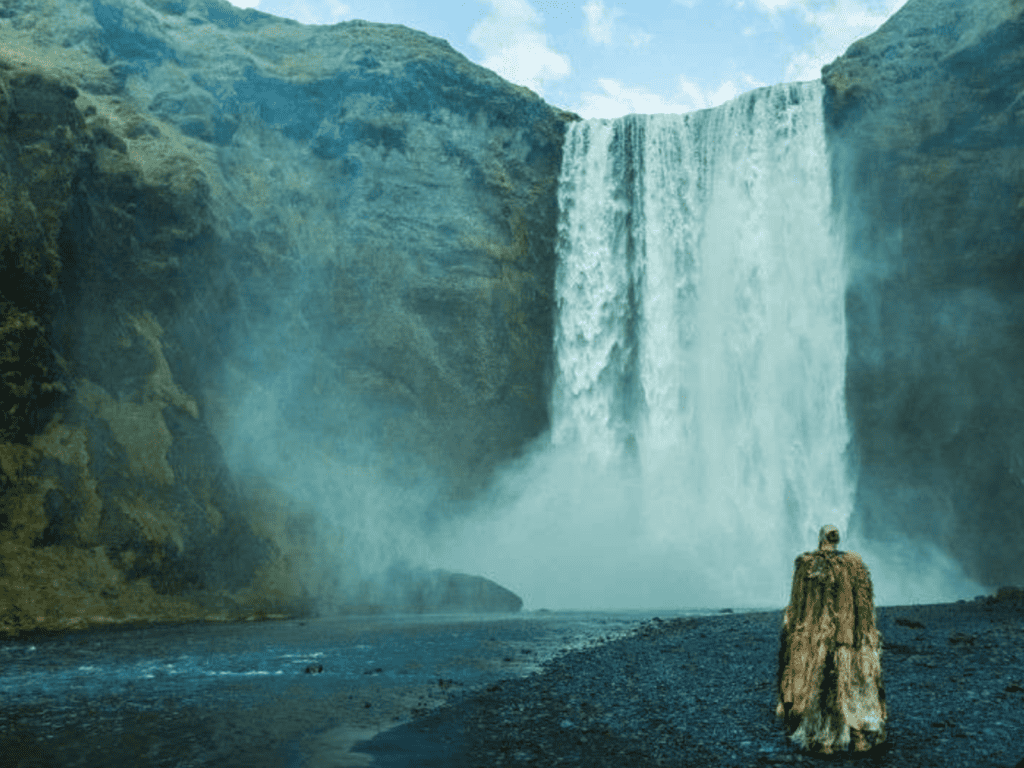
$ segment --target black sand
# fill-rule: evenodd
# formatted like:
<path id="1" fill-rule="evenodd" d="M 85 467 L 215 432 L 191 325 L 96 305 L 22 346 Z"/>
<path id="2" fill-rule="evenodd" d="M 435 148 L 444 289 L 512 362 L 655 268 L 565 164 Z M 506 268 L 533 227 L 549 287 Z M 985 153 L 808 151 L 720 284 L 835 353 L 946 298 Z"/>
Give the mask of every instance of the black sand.
<path id="1" fill-rule="evenodd" d="M 788 742 L 774 716 L 774 690 L 781 611 L 647 622 L 629 637 L 553 659 L 539 673 L 460 695 L 429 715 L 383 733 L 354 747 L 373 756 L 373 765 L 394 768 L 525 766 L 638 767 L 645 766 L 747 766 L 834 761 L 904 768 L 974 768 L 1015 766 L 1024 756 L 1024 603 L 975 601 L 968 603 L 878 608 L 877 615 L 884 639 L 883 668 L 889 710 L 888 743 L 876 754 L 824 758 L 805 755 Z"/>

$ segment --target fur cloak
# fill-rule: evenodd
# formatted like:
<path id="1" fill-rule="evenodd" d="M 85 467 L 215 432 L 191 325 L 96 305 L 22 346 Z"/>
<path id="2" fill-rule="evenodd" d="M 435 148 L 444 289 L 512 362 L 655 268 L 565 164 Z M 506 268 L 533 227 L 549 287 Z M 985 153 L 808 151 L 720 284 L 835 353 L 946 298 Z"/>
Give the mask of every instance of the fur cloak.
<path id="1" fill-rule="evenodd" d="M 791 739 L 808 751 L 827 753 L 849 749 L 864 750 L 884 741 L 886 713 L 884 690 L 881 671 L 881 638 L 875 623 L 872 586 L 868 570 L 857 553 L 818 549 L 796 558 L 791 600 L 784 617 L 779 655 L 777 716 L 783 717 Z"/>

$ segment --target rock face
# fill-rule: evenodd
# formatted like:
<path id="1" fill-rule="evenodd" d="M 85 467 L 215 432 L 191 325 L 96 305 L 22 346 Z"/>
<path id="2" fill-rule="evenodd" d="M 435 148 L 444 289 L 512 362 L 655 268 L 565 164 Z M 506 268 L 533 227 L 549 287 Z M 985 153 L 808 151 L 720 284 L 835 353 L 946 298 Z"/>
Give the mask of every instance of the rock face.
<path id="1" fill-rule="evenodd" d="M 822 71 L 826 88 L 826 114 L 838 202 L 847 220 L 847 251 L 851 256 L 847 311 L 849 339 L 847 398 L 859 466 L 857 501 L 866 534 L 900 537 L 904 533 L 935 541 L 966 565 L 970 576 L 990 585 L 1024 580 L 1024 277 L 1024 3 L 979 0 L 911 0 L 874 34 L 855 43 L 843 56 Z"/>
<path id="2" fill-rule="evenodd" d="M 0 13 L 0 628 L 54 627 L 137 618 L 192 618 L 303 610 L 325 589 L 342 598 L 367 542 L 388 549 L 393 523 L 422 522 L 469 494 L 547 424 L 545 373 L 551 354 L 557 177 L 565 122 L 576 119 L 467 60 L 442 41 L 403 27 L 356 22 L 313 28 L 213 0 L 13 0 Z M 334 559 L 300 571 L 296 563 L 318 547 Z M 251 478 L 281 478 L 273 493 L 250 494 Z"/>

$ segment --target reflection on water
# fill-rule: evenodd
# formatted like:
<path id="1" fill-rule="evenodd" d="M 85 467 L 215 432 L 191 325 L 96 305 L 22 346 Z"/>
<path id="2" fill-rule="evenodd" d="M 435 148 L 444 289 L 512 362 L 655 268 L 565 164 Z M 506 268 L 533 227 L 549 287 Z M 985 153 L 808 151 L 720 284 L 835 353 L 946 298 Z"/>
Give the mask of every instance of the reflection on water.
<path id="1" fill-rule="evenodd" d="M 155 693 L 180 687 L 209 685 L 233 678 L 257 678 L 302 674 L 310 664 L 321 664 L 326 675 L 349 679 L 363 676 L 374 664 L 392 669 L 415 657 L 423 669 L 462 656 L 466 650 L 486 651 L 478 636 L 488 632 L 488 642 L 506 645 L 526 644 L 532 647 L 530 669 L 560 653 L 624 635 L 649 618 L 706 615 L 711 611 L 666 610 L 605 612 L 541 611 L 513 614 L 474 615 L 414 614 L 337 617 L 255 624 L 196 624 L 126 628 L 99 628 L 4 641 L 0 646 L 0 685 L 9 704 L 52 696 L 115 695 L 144 686 Z M 409 671 L 407 682 L 415 683 L 417 674 Z"/>
<path id="2" fill-rule="evenodd" d="M 710 611 L 534 612 L 485 615 L 395 615 L 335 617 L 256 623 L 94 628 L 75 632 L 44 634 L 0 641 L 0 753 L 14 760 L 60 758 L 55 765 L 114 768 L 121 765 L 260 766 L 300 766 L 329 732 L 373 733 L 412 718 L 443 702 L 450 693 L 530 673 L 558 654 L 622 636 L 652 617 L 706 615 Z"/>

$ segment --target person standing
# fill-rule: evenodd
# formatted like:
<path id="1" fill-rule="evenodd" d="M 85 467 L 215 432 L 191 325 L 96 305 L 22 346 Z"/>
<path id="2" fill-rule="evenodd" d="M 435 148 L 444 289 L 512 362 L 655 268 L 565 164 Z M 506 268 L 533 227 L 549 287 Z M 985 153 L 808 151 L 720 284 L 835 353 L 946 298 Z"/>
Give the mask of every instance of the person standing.
<path id="1" fill-rule="evenodd" d="M 820 529 L 818 550 L 800 555 L 796 560 L 790 602 L 784 614 L 779 655 L 777 716 L 782 718 L 790 739 L 807 751 L 827 754 L 839 751 L 866 751 L 885 741 L 886 706 L 881 667 L 882 638 L 876 627 L 871 576 L 857 553 L 838 551 L 839 530 L 828 524 Z"/>

